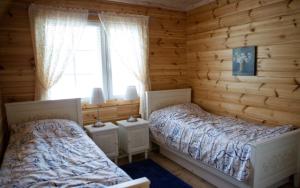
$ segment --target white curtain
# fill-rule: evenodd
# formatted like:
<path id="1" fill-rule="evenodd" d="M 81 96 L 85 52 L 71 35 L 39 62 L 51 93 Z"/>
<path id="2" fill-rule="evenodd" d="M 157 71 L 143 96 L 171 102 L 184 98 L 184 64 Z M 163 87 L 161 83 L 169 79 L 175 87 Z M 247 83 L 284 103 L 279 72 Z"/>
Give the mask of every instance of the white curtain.
<path id="1" fill-rule="evenodd" d="M 144 118 L 145 114 L 145 91 L 150 90 L 150 84 L 148 62 L 148 22 L 149 18 L 145 16 L 122 14 L 108 13 L 104 12 L 99 14 L 100 21 L 106 33 L 109 49 L 111 54 L 117 55 L 122 64 L 122 67 L 124 67 L 137 79 L 139 83 L 137 87 L 140 98 L 140 113 Z"/>
<path id="2" fill-rule="evenodd" d="M 31 25 L 31 29 L 33 41 L 36 66 L 36 87 L 35 98 L 38 100 L 48 99 L 48 92 L 59 80 L 64 72 L 65 68 L 72 59 L 74 54 L 74 51 L 77 47 L 79 43 L 85 27 L 88 21 L 88 10 L 67 9 L 63 8 L 57 8 L 32 4 L 29 9 L 29 13 Z"/>

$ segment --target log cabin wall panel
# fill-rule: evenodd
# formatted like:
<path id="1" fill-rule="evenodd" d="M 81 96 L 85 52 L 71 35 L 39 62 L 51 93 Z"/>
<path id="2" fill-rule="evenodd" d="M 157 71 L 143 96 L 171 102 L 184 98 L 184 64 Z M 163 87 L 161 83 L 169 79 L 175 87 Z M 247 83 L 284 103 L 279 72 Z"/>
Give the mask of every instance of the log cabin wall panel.
<path id="1" fill-rule="evenodd" d="M 58 5 L 66 7 L 89 9 L 91 12 L 110 11 L 133 14 L 146 15 L 150 16 L 149 25 L 149 54 L 150 76 L 152 86 L 152 90 L 178 88 L 182 88 L 187 86 L 186 73 L 186 36 L 185 31 L 186 17 L 186 13 L 182 12 L 147 7 L 116 3 L 106 3 L 93 0 L 87 0 L 83 1 L 77 0 L 66 0 L 62 1 L 54 0 L 15 0 L 10 3 L 8 8 L 0 19 L 0 85 L 4 102 L 34 100 L 35 72 L 35 66 L 28 14 L 28 8 L 31 2 L 49 5 Z M 122 119 L 132 114 L 138 114 L 138 104 L 123 104 L 111 102 L 108 106 L 101 107 L 101 118 L 106 121 Z M 91 123 L 96 117 L 96 108 L 83 107 L 85 123 Z M 115 117 L 110 117 L 109 113 L 115 113 Z"/>
<path id="2" fill-rule="evenodd" d="M 1 95 L 1 91 L 0 94 L 0 163 L 2 163 L 2 159 L 4 150 L 4 129 L 3 125 L 2 110 L 2 106 Z"/>
<path id="3" fill-rule="evenodd" d="M 146 15 L 150 15 L 149 42 L 149 50 L 150 76 L 153 90 L 180 88 L 186 87 L 188 82 L 194 89 L 193 100 L 203 106 L 208 110 L 216 113 L 236 116 L 265 123 L 275 124 L 280 123 L 293 123 L 299 126 L 299 119 L 300 94 L 299 87 L 300 79 L 299 66 L 300 58 L 299 54 L 300 48 L 299 27 L 300 9 L 299 1 L 295 0 L 240 0 L 221 0 L 201 7 L 188 12 L 187 21 L 185 13 L 145 7 L 114 3 L 97 3 L 93 0 L 81 2 L 75 0 L 61 1 L 51 1 L 34 1 L 47 4 L 55 4 L 59 3 L 63 6 L 88 8 L 93 11 L 103 10 Z M 13 2 L 0 21 L 0 82 L 5 101 L 15 101 L 32 100 L 34 96 L 34 60 L 27 11 L 30 0 L 18 1 Z M 231 72 L 232 48 L 248 45 L 258 45 L 257 69 L 259 74 L 255 77 L 233 77 Z M 105 120 L 122 118 L 133 112 L 137 112 L 137 104 L 131 104 L 124 107 L 120 103 L 121 113 L 115 117 L 108 117 L 106 112 L 119 112 L 118 107 L 114 106 L 100 107 L 107 110 L 101 111 Z M 87 122 L 91 122 L 95 117 L 95 108 L 84 108 Z M 188 61 L 188 72 L 186 65 Z"/>
<path id="4" fill-rule="evenodd" d="M 35 78 L 34 65 L 34 61 L 32 43 L 29 25 L 28 12 L 28 3 L 11 3 L 0 20 L 0 84 L 4 101 L 5 102 L 16 101 L 33 100 L 34 96 L 34 84 Z"/>
<path id="5" fill-rule="evenodd" d="M 193 101 L 199 104 L 207 110 L 217 114 L 233 116 L 268 124 L 280 124 L 289 123 L 300 126 L 300 30 L 300 1 L 296 0 L 242 0 L 223 3 L 216 2 L 188 12 L 187 19 L 187 45 L 188 79 L 190 85 L 193 89 Z M 257 45 L 257 76 L 232 76 L 232 48 L 246 46 Z"/>

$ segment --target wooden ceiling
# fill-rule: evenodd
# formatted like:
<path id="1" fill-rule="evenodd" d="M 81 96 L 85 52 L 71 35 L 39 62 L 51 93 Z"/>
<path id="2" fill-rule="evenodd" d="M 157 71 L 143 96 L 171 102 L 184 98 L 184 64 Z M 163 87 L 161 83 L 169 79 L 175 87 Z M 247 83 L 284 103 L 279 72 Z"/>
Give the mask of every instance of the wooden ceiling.
<path id="1" fill-rule="evenodd" d="M 118 2 L 131 4 L 142 5 L 148 6 L 157 7 L 175 10 L 183 11 L 187 11 L 211 2 L 215 0 L 106 0 L 109 1 Z"/>

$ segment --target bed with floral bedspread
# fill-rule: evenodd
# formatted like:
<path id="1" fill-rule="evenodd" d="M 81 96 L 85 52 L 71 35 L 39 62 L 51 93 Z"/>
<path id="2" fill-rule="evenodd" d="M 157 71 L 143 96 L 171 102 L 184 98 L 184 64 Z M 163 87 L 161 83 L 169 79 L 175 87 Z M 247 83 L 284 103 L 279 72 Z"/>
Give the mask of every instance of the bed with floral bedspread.
<path id="1" fill-rule="evenodd" d="M 175 105 L 152 112 L 149 119 L 150 121 L 150 131 L 152 136 L 157 142 L 186 155 L 205 164 L 215 168 L 228 175 L 240 181 L 246 181 L 250 178 L 251 169 L 250 164 L 251 148 L 250 144 L 285 133 L 294 129 L 291 125 L 287 125 L 275 127 L 269 127 L 248 122 L 239 119 L 214 115 L 205 111 L 195 104 L 189 103 L 184 104 Z"/>
<path id="2" fill-rule="evenodd" d="M 40 120 L 11 126 L 11 132 L 9 144 L 5 153 L 0 172 L 0 187 L 91 187 L 104 187 L 132 180 L 125 172 L 118 167 L 110 160 L 106 156 L 95 144 L 78 124 L 72 121 L 57 119 L 50 120 Z"/>

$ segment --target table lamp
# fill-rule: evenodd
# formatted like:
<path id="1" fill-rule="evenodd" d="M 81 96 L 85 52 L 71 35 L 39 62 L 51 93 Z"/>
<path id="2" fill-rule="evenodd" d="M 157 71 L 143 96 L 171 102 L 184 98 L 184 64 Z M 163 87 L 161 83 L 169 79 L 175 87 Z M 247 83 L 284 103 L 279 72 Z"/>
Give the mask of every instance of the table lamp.
<path id="1" fill-rule="evenodd" d="M 93 88 L 92 95 L 90 103 L 94 105 L 104 104 L 105 103 L 104 96 L 104 95 L 101 88 Z M 99 109 L 97 106 L 97 120 L 94 124 L 93 126 L 96 127 L 101 127 L 105 126 L 105 124 L 99 120 Z"/>
<path id="2" fill-rule="evenodd" d="M 125 96 L 125 100 L 136 100 L 138 97 L 136 86 L 128 86 L 126 90 Z M 132 116 L 134 115 L 130 115 L 128 119 L 126 120 L 129 122 L 136 122 L 137 120 L 138 119 Z"/>

